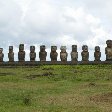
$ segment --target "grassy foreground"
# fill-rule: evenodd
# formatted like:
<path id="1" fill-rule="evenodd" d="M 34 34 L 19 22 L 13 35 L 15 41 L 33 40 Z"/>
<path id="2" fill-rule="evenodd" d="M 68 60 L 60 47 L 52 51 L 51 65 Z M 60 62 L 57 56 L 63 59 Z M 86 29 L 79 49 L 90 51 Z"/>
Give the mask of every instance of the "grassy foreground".
<path id="1" fill-rule="evenodd" d="M 112 65 L 77 65 L 72 66 L 66 65 L 48 65 L 50 66 L 45 65 L 47 66 L 28 67 L 6 68 L 0 68 L 0 112 L 112 112 Z"/>

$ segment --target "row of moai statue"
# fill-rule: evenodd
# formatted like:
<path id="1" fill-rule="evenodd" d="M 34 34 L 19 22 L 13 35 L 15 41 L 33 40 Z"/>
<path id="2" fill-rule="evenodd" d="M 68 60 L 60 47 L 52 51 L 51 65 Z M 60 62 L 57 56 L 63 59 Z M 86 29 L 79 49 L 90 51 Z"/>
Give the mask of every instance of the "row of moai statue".
<path id="1" fill-rule="evenodd" d="M 107 61 L 112 61 L 112 40 L 108 40 L 106 41 L 107 47 L 105 48 L 106 60 Z M 82 48 L 81 57 L 82 55 L 82 61 L 84 62 L 88 62 L 89 60 L 89 56 L 88 47 L 87 45 L 83 45 Z M 19 46 L 18 59 L 19 62 L 23 62 L 25 61 L 25 57 L 24 44 L 20 44 Z M 68 53 L 66 51 L 66 46 L 61 46 L 60 50 L 61 50 L 60 54 L 60 58 L 62 62 L 66 62 L 67 61 Z M 77 62 L 78 60 L 78 58 L 77 45 L 72 45 L 71 60 L 73 62 Z M 51 61 L 55 62 L 56 61 L 57 61 L 58 54 L 56 50 L 57 50 L 57 46 L 51 46 L 51 50 L 50 55 Z M 40 61 L 46 61 L 47 53 L 45 50 L 46 49 L 45 45 L 41 45 L 43 46 L 40 46 L 40 50 L 39 55 Z M 101 56 L 100 48 L 101 47 L 97 46 L 95 48 L 94 56 L 95 60 L 94 61 L 98 62 L 102 60 L 100 60 Z M 30 46 L 30 61 L 33 62 L 35 61 L 36 57 L 35 46 Z M 9 62 L 14 62 L 14 57 L 13 46 L 9 46 L 9 52 L 8 54 Z M 3 62 L 4 55 L 3 52 L 3 48 L 0 48 L 0 62 Z"/>

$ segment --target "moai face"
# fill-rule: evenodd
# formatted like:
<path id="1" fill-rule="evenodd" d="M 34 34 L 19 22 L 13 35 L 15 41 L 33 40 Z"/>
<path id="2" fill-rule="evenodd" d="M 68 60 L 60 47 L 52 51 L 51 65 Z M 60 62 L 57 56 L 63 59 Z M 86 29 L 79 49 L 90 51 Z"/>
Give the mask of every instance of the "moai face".
<path id="1" fill-rule="evenodd" d="M 112 61 L 112 40 L 108 40 L 106 41 L 107 47 L 105 48 L 106 60 L 107 61 Z"/>
<path id="2" fill-rule="evenodd" d="M 78 59 L 78 54 L 77 49 L 77 45 L 72 45 L 72 46 L 71 59 L 73 61 L 77 61 Z"/>
<path id="3" fill-rule="evenodd" d="M 112 46 L 112 40 L 107 40 L 106 43 L 108 48 L 111 48 Z"/>
<path id="4" fill-rule="evenodd" d="M 30 46 L 30 61 L 35 61 L 36 56 L 35 47 L 36 46 Z"/>
<path id="5" fill-rule="evenodd" d="M 4 56 L 3 52 L 3 48 L 0 48 L 0 62 L 3 62 L 3 58 Z"/>
<path id="6" fill-rule="evenodd" d="M 23 61 L 25 61 L 25 53 L 24 48 L 24 44 L 20 44 L 19 46 L 18 59 L 20 62 Z"/>
<path id="7" fill-rule="evenodd" d="M 14 57 L 13 46 L 9 46 L 9 53 L 8 54 L 9 62 L 13 62 L 14 61 Z"/>
<path id="8" fill-rule="evenodd" d="M 44 50 L 46 49 L 45 45 L 41 45 L 43 46 L 40 46 L 40 50 L 39 55 L 40 61 L 46 61 L 47 52 Z"/>
<path id="9" fill-rule="evenodd" d="M 67 54 L 66 50 L 66 46 L 61 46 L 60 51 L 61 49 L 60 55 L 61 61 L 65 62 L 66 61 L 67 61 L 68 52 Z"/>
<path id="10" fill-rule="evenodd" d="M 20 44 L 19 47 L 19 51 L 24 51 L 24 44 Z"/>
<path id="11" fill-rule="evenodd" d="M 72 45 L 72 52 L 77 52 L 77 45 Z"/>
<path id="12" fill-rule="evenodd" d="M 57 59 L 58 53 L 56 52 L 57 48 L 57 46 L 51 46 L 51 51 L 50 55 L 51 61 L 57 61 Z"/>
<path id="13" fill-rule="evenodd" d="M 100 60 L 101 56 L 100 47 L 98 45 L 97 47 L 96 45 L 94 54 L 95 60 L 93 61 L 102 61 Z"/>
<path id="14" fill-rule="evenodd" d="M 81 54 L 82 56 L 82 61 L 88 61 L 89 57 L 88 46 L 87 45 L 83 45 L 82 47 L 82 51 L 83 50 Z"/>
<path id="15" fill-rule="evenodd" d="M 35 46 L 30 46 L 30 52 L 35 52 Z"/>

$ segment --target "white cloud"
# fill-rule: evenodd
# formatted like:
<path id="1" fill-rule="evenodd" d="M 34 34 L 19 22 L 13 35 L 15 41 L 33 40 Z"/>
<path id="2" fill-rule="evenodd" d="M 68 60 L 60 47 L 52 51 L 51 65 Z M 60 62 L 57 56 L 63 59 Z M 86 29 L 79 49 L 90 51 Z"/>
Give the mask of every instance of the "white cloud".
<path id="1" fill-rule="evenodd" d="M 78 46 L 78 51 L 81 52 L 82 46 L 83 44 L 87 44 L 89 46 L 89 50 L 91 53 L 90 60 L 94 58 L 92 53 L 94 52 L 94 48 L 97 44 L 98 45 L 102 47 L 103 56 L 102 59 L 105 60 L 104 53 L 105 41 L 108 39 L 112 39 L 111 23 L 108 22 L 112 20 L 111 13 L 111 0 L 105 1 L 98 0 L 93 1 L 87 0 L 83 0 L 76 1 L 72 0 L 66 1 L 68 0 L 56 0 L 58 1 L 52 0 L 13 0 L 7 1 L 9 0 L 3 0 L 5 1 L 0 0 L 0 37 L 1 41 L 0 42 L 1 46 L 0 47 L 4 47 L 4 49 L 8 49 L 8 45 L 10 44 L 15 46 L 16 51 L 15 49 L 16 54 L 18 53 L 17 49 L 19 45 L 19 43 L 25 43 L 26 45 L 27 56 L 27 60 L 29 59 L 28 54 L 30 45 L 38 45 L 37 48 L 37 55 L 39 51 L 39 49 L 38 49 L 41 44 L 45 44 L 47 47 L 47 51 L 50 52 L 50 46 L 53 45 L 57 45 L 58 47 L 58 52 L 61 45 L 66 45 L 68 49 L 67 49 L 70 54 L 72 44 L 77 44 Z M 9 51 L 4 50 L 5 54 Z M 81 61 L 81 57 L 79 53 L 79 58 Z M 7 60 L 7 57 L 5 57 L 5 60 Z M 38 54 L 37 56 L 37 61 L 38 59 Z M 69 59 L 70 61 L 70 57 L 69 55 Z M 49 57 L 46 58 L 49 59 Z"/>

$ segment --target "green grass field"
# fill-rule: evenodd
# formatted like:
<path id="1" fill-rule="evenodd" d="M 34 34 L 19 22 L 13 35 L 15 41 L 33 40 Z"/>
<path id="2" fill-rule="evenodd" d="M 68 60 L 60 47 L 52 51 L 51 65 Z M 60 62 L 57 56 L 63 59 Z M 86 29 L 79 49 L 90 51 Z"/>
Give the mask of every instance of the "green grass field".
<path id="1" fill-rule="evenodd" d="M 0 68 L 0 112 L 112 112 L 112 65 L 76 65 L 72 66 L 68 65 L 45 65 L 47 66 L 28 67 L 6 68 Z"/>

